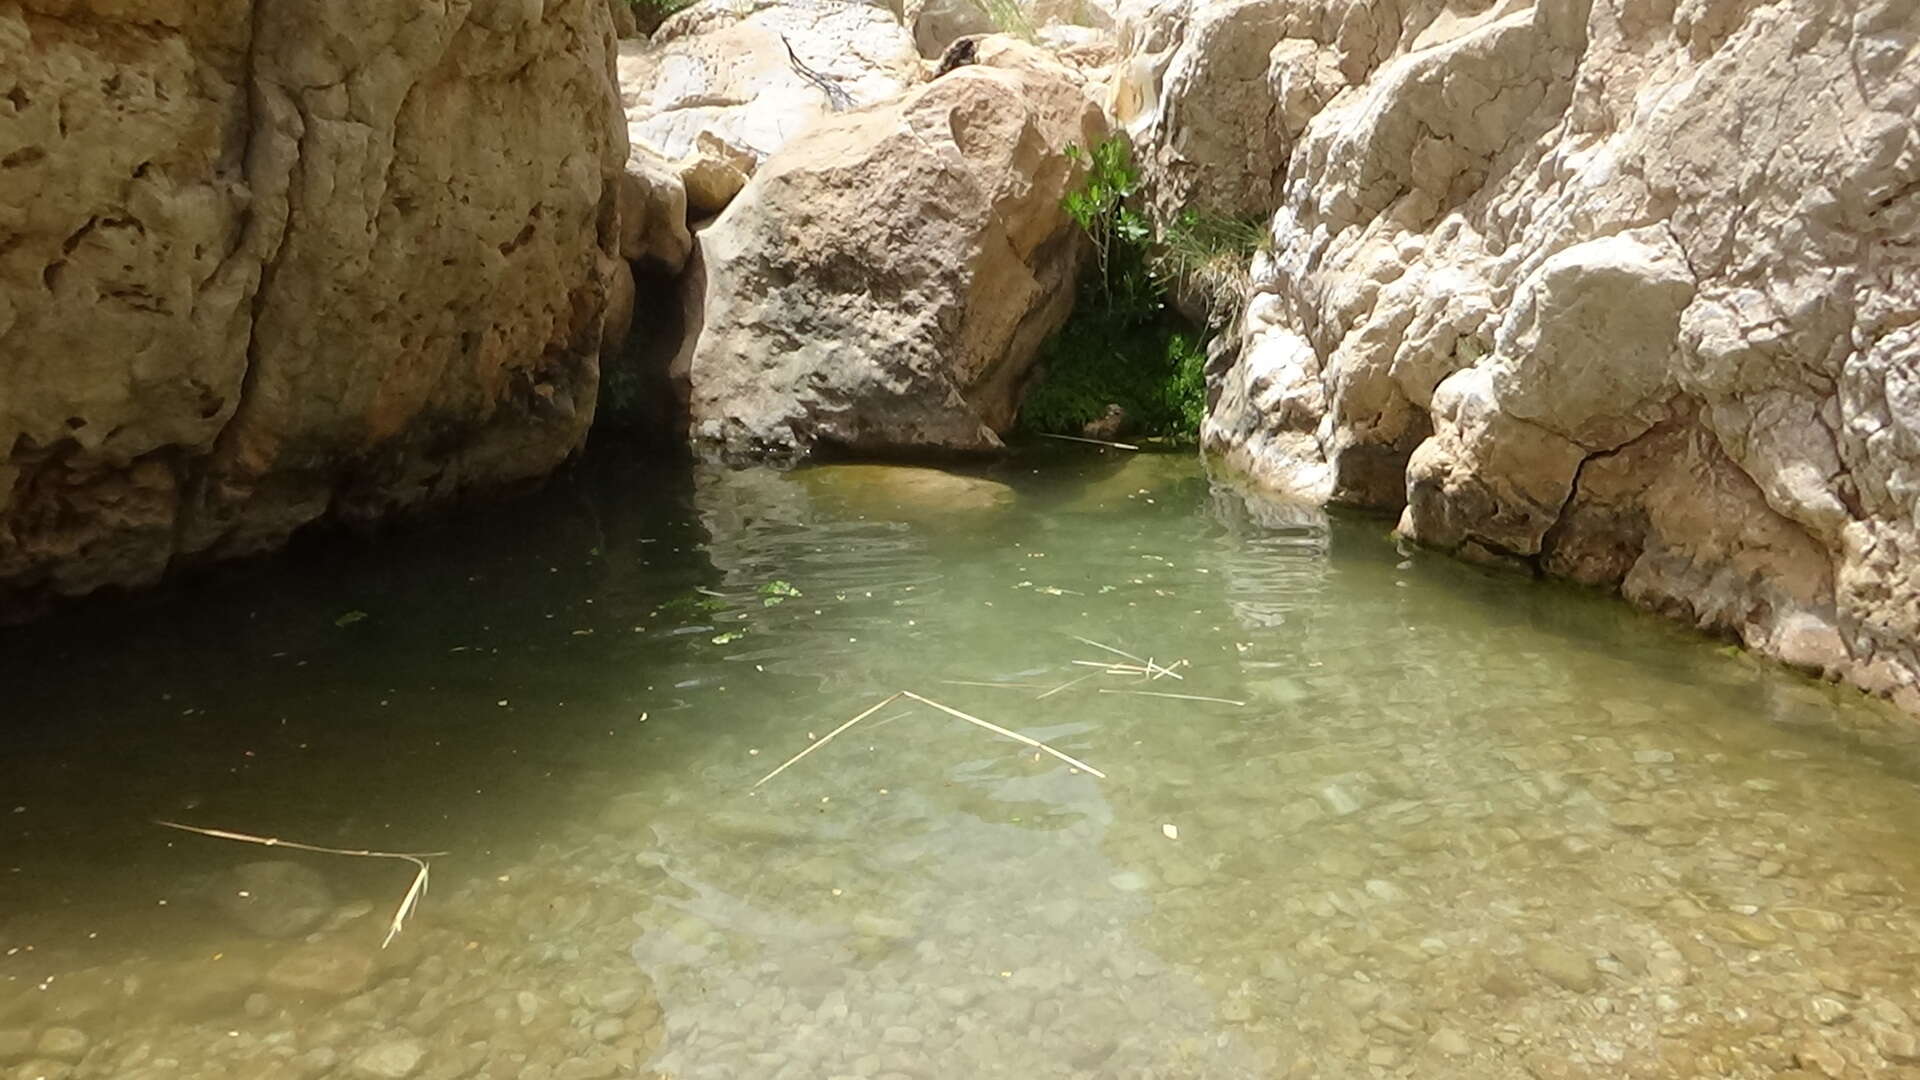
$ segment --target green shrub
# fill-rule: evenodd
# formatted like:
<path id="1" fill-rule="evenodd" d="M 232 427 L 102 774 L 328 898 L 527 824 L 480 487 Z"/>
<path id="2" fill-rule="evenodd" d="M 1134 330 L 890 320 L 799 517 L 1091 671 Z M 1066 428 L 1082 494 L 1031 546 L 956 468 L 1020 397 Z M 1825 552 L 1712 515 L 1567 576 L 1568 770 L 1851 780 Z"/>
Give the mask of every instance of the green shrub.
<path id="1" fill-rule="evenodd" d="M 633 13 L 640 29 L 647 34 L 651 34 L 672 15 L 689 6 L 695 0 L 615 0 L 627 4 Z"/>
<path id="2" fill-rule="evenodd" d="M 977 0 L 977 4 L 997 31 L 1031 42 L 1037 40 L 1037 29 L 1019 0 Z"/>
<path id="3" fill-rule="evenodd" d="M 1086 170 L 1083 181 L 1063 199 L 1063 208 L 1092 241 L 1095 257 L 1080 284 L 1075 310 L 1066 325 L 1041 347 L 1039 375 L 1023 403 L 1020 426 L 1030 432 L 1075 434 L 1116 404 L 1126 411 L 1133 433 L 1144 437 L 1196 438 L 1205 409 L 1205 332 L 1186 323 L 1168 304 L 1169 288 L 1199 286 L 1211 297 L 1216 290 L 1237 289 L 1262 232 L 1259 225 L 1191 213 L 1183 214 L 1156 240 L 1147 218 L 1133 205 L 1140 181 L 1126 141 L 1116 136 L 1087 149 L 1072 148 L 1069 155 Z"/>

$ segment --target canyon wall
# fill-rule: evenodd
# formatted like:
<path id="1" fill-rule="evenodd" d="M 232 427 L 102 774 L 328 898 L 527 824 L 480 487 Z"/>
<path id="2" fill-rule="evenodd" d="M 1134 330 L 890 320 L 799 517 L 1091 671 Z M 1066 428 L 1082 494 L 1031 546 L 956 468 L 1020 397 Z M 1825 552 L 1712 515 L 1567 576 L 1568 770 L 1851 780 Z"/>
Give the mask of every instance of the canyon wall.
<path id="1" fill-rule="evenodd" d="M 1111 101 L 1141 146 L 1155 204 L 1272 217 L 1244 314 L 1214 357 L 1206 446 L 1266 483 L 1308 499 L 1395 512 L 1404 536 L 1467 557 L 1617 589 L 1634 602 L 1724 633 L 1791 664 L 1920 704 L 1920 215 L 1920 7 L 1904 0 L 1398 0 L 1232 0 L 1141 5 L 1129 11 Z"/>
<path id="2" fill-rule="evenodd" d="M 541 476 L 579 447 L 594 411 L 602 326 L 617 265 L 616 185 L 627 151 L 613 71 L 615 44 L 606 0 L 448 0 L 399 5 L 370 0 L 14 0 L 0 3 L 0 614 L 19 614 L 54 596 L 149 582 L 182 561 L 262 551 L 318 518 L 353 520 Z"/>

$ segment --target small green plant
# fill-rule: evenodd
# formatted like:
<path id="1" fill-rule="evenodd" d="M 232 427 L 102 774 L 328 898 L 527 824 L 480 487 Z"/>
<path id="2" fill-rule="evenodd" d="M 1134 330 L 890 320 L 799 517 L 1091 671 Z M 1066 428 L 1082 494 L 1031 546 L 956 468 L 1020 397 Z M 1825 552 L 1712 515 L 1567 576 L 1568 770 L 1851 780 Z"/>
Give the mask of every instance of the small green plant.
<path id="1" fill-rule="evenodd" d="M 633 14 L 640 30 L 650 35 L 671 16 L 691 5 L 694 0 L 615 0 L 626 5 Z"/>
<path id="2" fill-rule="evenodd" d="M 1148 437 L 1195 438 L 1206 407 L 1204 334 L 1187 325 L 1168 304 L 1168 290 L 1239 265 L 1241 275 L 1261 237 L 1259 225 L 1185 213 L 1156 240 L 1147 218 L 1133 205 L 1139 190 L 1139 175 L 1126 140 L 1115 136 L 1088 149 L 1070 148 L 1069 157 L 1085 170 L 1082 181 L 1061 203 L 1067 215 L 1091 238 L 1096 258 L 1081 282 L 1075 309 L 1067 324 L 1041 348 L 1041 375 L 1022 405 L 1021 424 L 1028 431 L 1074 435 L 1119 405 L 1132 431 Z"/>
<path id="3" fill-rule="evenodd" d="M 785 602 L 788 598 L 797 598 L 804 595 L 790 583 L 783 580 L 774 580 L 759 587 L 758 591 L 762 597 L 763 607 L 773 607 Z"/>
<path id="4" fill-rule="evenodd" d="M 1124 139 L 1115 136 L 1098 143 L 1089 151 L 1073 145 L 1066 149 L 1070 161 L 1086 170 L 1082 182 L 1063 199 L 1062 208 L 1094 243 L 1099 283 L 1107 307 L 1134 310 L 1158 309 L 1161 297 L 1150 266 L 1148 245 L 1153 233 L 1148 220 L 1128 203 L 1138 191 L 1139 175 L 1131 159 L 1130 147 Z"/>
<path id="5" fill-rule="evenodd" d="M 977 0 L 978 5 L 996 30 L 1030 42 L 1037 40 L 1037 28 L 1018 0 Z"/>
<path id="6" fill-rule="evenodd" d="M 1220 313 L 1237 305 L 1250 287 L 1250 268 L 1255 253 L 1265 248 L 1268 238 L 1264 223 L 1188 209 L 1180 214 L 1162 230 L 1156 255 L 1156 271 L 1173 286 L 1199 295 L 1208 306 L 1210 323 Z"/>

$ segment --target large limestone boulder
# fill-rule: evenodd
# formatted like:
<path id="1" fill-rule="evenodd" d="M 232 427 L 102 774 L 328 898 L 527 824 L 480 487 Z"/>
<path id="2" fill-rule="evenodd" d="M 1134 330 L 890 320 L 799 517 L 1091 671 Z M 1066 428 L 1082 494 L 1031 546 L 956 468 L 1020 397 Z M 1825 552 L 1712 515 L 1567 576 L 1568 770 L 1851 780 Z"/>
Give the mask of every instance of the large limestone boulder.
<path id="1" fill-rule="evenodd" d="M 801 457 L 822 446 L 863 453 L 988 450 L 1000 446 L 1038 346 L 1069 312 L 1083 240 L 1059 205 L 1076 177 L 1066 148 L 1103 137 L 1104 119 L 1076 77 L 1033 48 L 1002 38 L 982 41 L 976 62 L 926 84 L 894 103 L 823 121 L 768 160 L 728 210 L 702 235 L 704 326 L 689 358 L 692 437 L 701 448 L 731 456 Z"/>
<path id="2" fill-rule="evenodd" d="M 318 517 L 353 519 L 542 475 L 578 447 L 592 414 L 602 322 L 615 252 L 614 191 L 626 143 L 617 123 L 611 20 L 604 0 L 423 6 L 337 0 L 298 4 L 28 0 L 0 6 L 0 610 L 48 596 L 151 581 L 178 560 L 261 550 Z"/>
<path id="3" fill-rule="evenodd" d="M 900 4 L 902 15 L 922 56 L 930 60 L 942 57 L 954 42 L 964 37 L 1000 32 L 1014 34 L 1054 50 L 1059 55 L 1076 53 L 1091 41 L 1109 37 L 1116 26 L 1113 0 L 905 0 Z"/>
<path id="4" fill-rule="evenodd" d="M 632 138 L 675 160 L 690 155 L 703 131 L 762 160 L 826 115 L 894 98 L 925 76 L 910 35 L 893 10 L 855 0 L 704 0 L 666 20 L 650 40 L 621 42 L 618 62 L 620 90 Z"/>
<path id="5" fill-rule="evenodd" d="M 1239 336 L 1218 367 L 1204 441 L 1263 480 L 1312 498 L 1398 510 L 1407 536 L 1463 555 L 1593 582 L 1803 666 L 1920 703 L 1920 529 L 1914 517 L 1920 422 L 1911 373 L 1920 363 L 1920 7 L 1898 0 L 1622 4 L 1545 0 L 1496 4 L 1310 0 L 1286 6 L 1266 71 L 1285 158 L 1271 238 Z M 1140 21 L 1134 59 L 1175 53 L 1204 36 L 1195 14 L 1165 3 Z M 1183 110 L 1177 81 L 1134 80 L 1134 119 L 1146 130 Z M 1210 149 L 1192 159 L 1202 174 L 1240 175 L 1246 160 Z"/>
<path id="6" fill-rule="evenodd" d="M 1311 13 L 1290 0 L 1159 0 L 1122 7 L 1119 32 L 1122 53 L 1108 88 L 1108 109 L 1128 130 L 1146 174 L 1146 199 L 1153 215 L 1163 222 L 1188 209 L 1238 218 L 1269 214 L 1278 206 L 1290 140 L 1268 78 L 1271 52 L 1282 42 L 1300 34 Z"/>

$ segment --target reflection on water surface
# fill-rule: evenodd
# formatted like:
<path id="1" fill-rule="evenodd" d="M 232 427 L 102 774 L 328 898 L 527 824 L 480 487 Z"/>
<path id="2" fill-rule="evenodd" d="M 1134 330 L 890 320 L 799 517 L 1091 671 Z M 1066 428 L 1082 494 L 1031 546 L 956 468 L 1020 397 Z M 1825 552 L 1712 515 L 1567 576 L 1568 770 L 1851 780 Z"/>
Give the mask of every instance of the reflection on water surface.
<path id="1" fill-rule="evenodd" d="M 1074 453 L 1008 462 L 972 478 L 864 467 L 686 475 L 604 459 L 529 499 L 361 545 L 294 556 L 0 635 L 11 743 L 0 770 L 0 1064 L 21 1076 L 204 1077 L 1487 1077 L 1902 1076 L 1920 1069 L 1919 925 L 1906 899 L 1920 881 L 1920 746 L 1897 717 L 1596 597 L 1397 552 L 1378 521 L 1334 519 L 1246 494 L 1185 458 Z M 352 848 L 445 852 L 419 915 L 390 950 L 378 946 L 410 866 L 269 850 L 164 831 L 155 817 Z M 815 738 L 901 688 L 1023 732 L 1106 771 L 1104 781 L 924 706 L 896 702 L 756 790 L 752 783 Z M 1180 668 L 1150 684 L 1073 662 L 1122 661 L 1078 636 Z"/>

